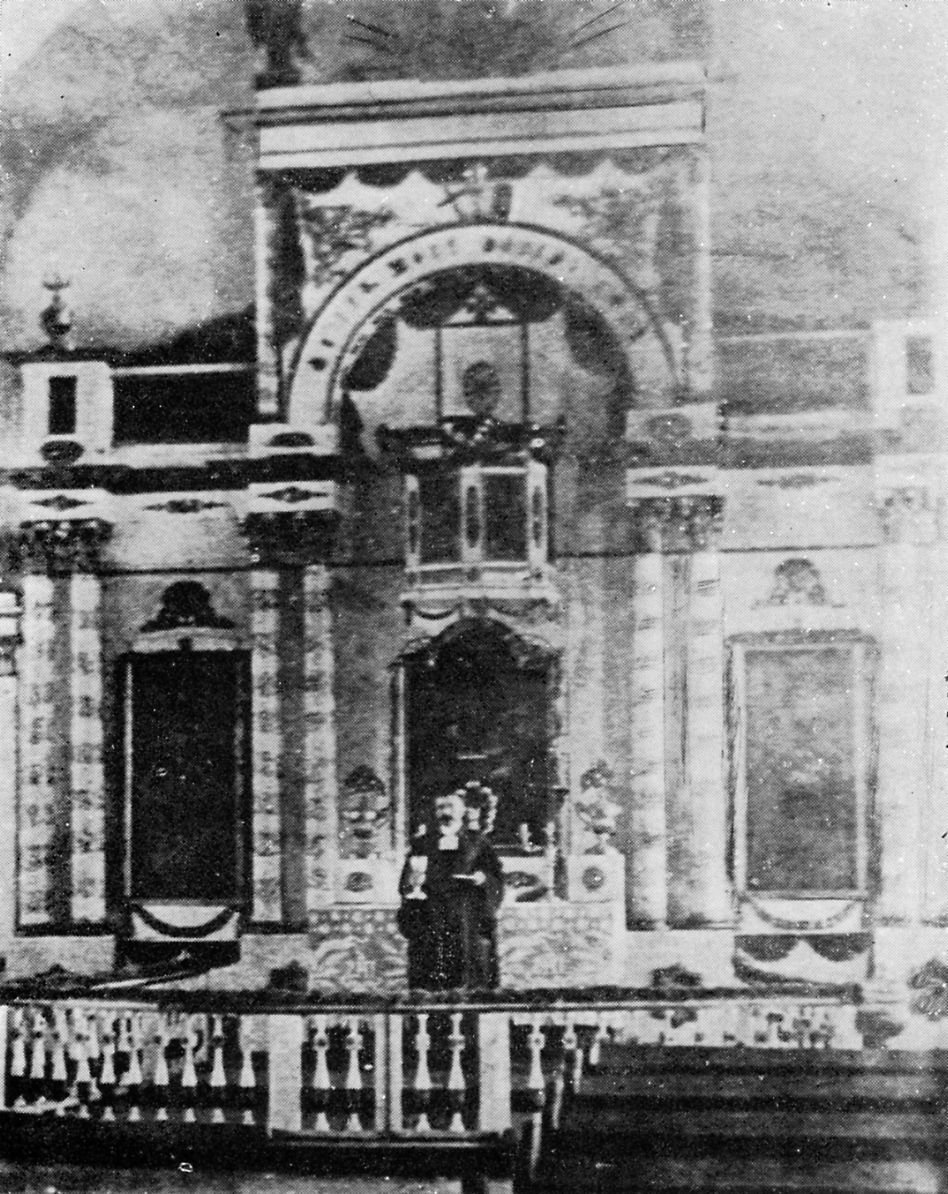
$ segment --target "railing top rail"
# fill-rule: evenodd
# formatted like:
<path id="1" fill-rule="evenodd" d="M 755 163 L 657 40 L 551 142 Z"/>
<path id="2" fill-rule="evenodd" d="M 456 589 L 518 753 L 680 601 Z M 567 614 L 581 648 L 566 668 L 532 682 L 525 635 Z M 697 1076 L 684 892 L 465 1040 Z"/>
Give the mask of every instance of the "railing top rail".
<path id="1" fill-rule="evenodd" d="M 297 995 L 282 997 L 272 992 L 180 991 L 163 989 L 150 991 L 0 992 L 0 1003 L 8 1006 L 67 1005 L 118 1007 L 128 1010 L 158 1010 L 213 1014 L 384 1015 L 451 1012 L 504 1013 L 521 1016 L 536 1014 L 622 1013 L 626 1011 L 695 1008 L 723 1005 L 773 1008 L 777 1006 L 837 1007 L 862 1002 L 861 993 L 785 993 L 715 992 L 706 994 L 693 992 L 640 994 L 619 998 L 586 999 L 580 998 L 491 999 L 465 998 L 309 998 Z"/>

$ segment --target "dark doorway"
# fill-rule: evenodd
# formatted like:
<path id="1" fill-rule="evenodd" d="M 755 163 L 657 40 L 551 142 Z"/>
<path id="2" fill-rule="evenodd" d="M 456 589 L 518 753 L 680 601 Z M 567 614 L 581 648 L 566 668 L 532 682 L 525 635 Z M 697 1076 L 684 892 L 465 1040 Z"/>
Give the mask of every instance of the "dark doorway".
<path id="1" fill-rule="evenodd" d="M 240 714 L 243 658 L 232 652 L 181 652 L 135 656 L 130 665 L 130 720 L 128 741 L 130 894 L 134 899 L 215 902 L 237 900 L 241 893 L 243 732 Z"/>
<path id="2" fill-rule="evenodd" d="M 556 816 L 550 755 L 552 657 L 527 645 L 502 626 L 489 622 L 476 622 L 454 630 L 407 662 L 407 728 L 410 829 L 429 820 L 433 798 L 475 779 L 490 786 L 499 798 L 493 838 L 497 844 L 513 846 L 523 842 L 521 826 L 527 825 L 531 841 L 541 843 L 546 824 Z"/>

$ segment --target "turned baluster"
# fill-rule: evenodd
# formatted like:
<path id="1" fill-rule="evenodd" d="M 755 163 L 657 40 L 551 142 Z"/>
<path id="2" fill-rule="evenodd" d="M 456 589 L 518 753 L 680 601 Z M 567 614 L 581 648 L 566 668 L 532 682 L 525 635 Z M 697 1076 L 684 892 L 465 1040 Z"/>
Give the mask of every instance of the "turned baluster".
<path id="1" fill-rule="evenodd" d="M 114 1014 L 108 1013 L 103 1018 L 101 1041 L 101 1051 L 102 1061 L 99 1082 L 103 1106 L 102 1120 L 114 1120 L 114 1099 L 116 1082 L 115 1063 L 115 1053 L 116 1043 Z"/>
<path id="2" fill-rule="evenodd" d="M 43 1011 L 36 1009 L 33 1014 L 31 1047 L 30 1054 L 29 1083 L 28 1087 L 30 1102 L 40 1102 L 45 1099 L 46 1089 L 45 1083 L 46 1067 L 46 1036 L 48 1024 L 46 1016 Z"/>
<path id="3" fill-rule="evenodd" d="M 527 1105 L 530 1109 L 525 1126 L 524 1139 L 528 1184 L 534 1179 L 541 1151 L 545 1095 L 545 1086 L 542 1065 L 542 1055 L 545 1043 L 545 1030 L 540 1017 L 535 1015 L 531 1019 L 527 1040 L 529 1061 L 525 1092 Z"/>
<path id="4" fill-rule="evenodd" d="M 589 1050 L 587 1061 L 589 1069 L 593 1071 L 597 1070 L 601 1063 L 601 1052 L 603 1044 L 608 1041 L 608 1028 L 605 1016 L 599 1012 L 595 1032 Z"/>
<path id="5" fill-rule="evenodd" d="M 167 1050 L 169 1042 L 169 1029 L 167 1013 L 159 1012 L 155 1036 L 155 1059 L 152 1080 L 152 1095 L 156 1108 L 154 1117 L 156 1121 L 166 1121 L 168 1117 L 170 1082 L 170 1075 L 167 1058 Z"/>
<path id="6" fill-rule="evenodd" d="M 550 1018 L 549 1027 L 563 1027 L 563 1032 L 560 1037 L 560 1045 L 550 1085 L 550 1096 L 548 1101 L 547 1110 L 550 1124 L 554 1128 L 559 1127 L 566 1081 L 566 1069 L 567 1063 L 565 1049 L 562 1038 L 565 1033 L 565 1013 L 554 1013 Z"/>
<path id="7" fill-rule="evenodd" d="M 132 1013 L 120 1013 L 117 1017 L 117 1036 L 115 1050 L 114 1064 L 117 1082 L 121 1085 L 130 1063 L 131 1043 L 131 1027 Z"/>
<path id="8" fill-rule="evenodd" d="M 142 1035 L 141 1013 L 133 1012 L 127 1017 L 128 1049 L 127 1065 L 122 1076 L 123 1092 L 128 1096 L 128 1106 L 127 1119 L 132 1122 L 138 1122 L 141 1118 L 140 1102 L 143 1077 L 141 1062 L 142 1044 Z"/>
<path id="9" fill-rule="evenodd" d="M 50 1080 L 50 1097 L 59 1103 L 66 1099 L 69 1087 L 67 1057 L 67 1045 L 69 1037 L 69 1027 L 68 1014 L 64 1006 L 56 1006 L 53 1015 L 53 1038 L 52 1061 Z"/>
<path id="10" fill-rule="evenodd" d="M 27 1051 L 26 1046 L 27 1028 L 23 1008 L 14 1008 L 11 1017 L 11 1036 L 8 1099 L 14 1110 L 26 1107 L 25 1090 L 27 1067 Z"/>
<path id="11" fill-rule="evenodd" d="M 362 1080 L 360 1066 L 360 1055 L 362 1044 L 362 1032 L 359 1016 L 349 1016 L 346 1042 L 348 1061 L 345 1085 L 348 1114 L 345 1131 L 352 1133 L 362 1133 L 363 1127 L 360 1116 L 362 1091 Z"/>
<path id="12" fill-rule="evenodd" d="M 570 1094 L 576 1094 L 581 1087 L 584 1058 L 583 1049 L 578 1035 L 574 1018 L 568 1014 L 562 1040 L 562 1047 L 566 1070 L 567 1086 Z"/>
<path id="13" fill-rule="evenodd" d="M 432 1085 L 429 1064 L 429 1055 L 431 1040 L 428 1030 L 429 1013 L 417 1013 L 418 1022 L 415 1043 L 417 1058 L 416 1072 L 413 1087 L 417 1117 L 415 1131 L 420 1134 L 430 1133 L 432 1129 L 429 1118 Z"/>
<path id="14" fill-rule="evenodd" d="M 448 1130 L 453 1133 L 463 1134 L 466 1130 L 463 1118 L 466 1097 L 466 1089 L 461 1060 L 461 1056 L 465 1046 L 465 1040 L 462 1027 L 462 1013 L 454 1011 L 451 1015 L 451 1026 L 448 1041 L 450 1049 L 450 1059 L 449 1072 L 446 1086 L 448 1105 L 451 1116 Z"/>
<path id="15" fill-rule="evenodd" d="M 242 1111 L 241 1122 L 246 1125 L 253 1125 L 255 1121 L 255 1112 L 257 1095 L 256 1084 L 256 1076 L 253 1067 L 249 1017 L 241 1016 L 238 1023 L 238 1047 L 241 1061 L 238 1079 L 238 1103 Z"/>
<path id="16" fill-rule="evenodd" d="M 90 1065 L 89 1046 L 90 1032 L 87 1015 L 79 1008 L 73 1010 L 73 1034 L 76 1068 L 74 1082 L 74 1094 L 79 1103 L 78 1117 L 90 1118 L 89 1105 L 94 1095 L 94 1081 Z"/>
<path id="17" fill-rule="evenodd" d="M 183 1027 L 183 1062 L 181 1076 L 181 1103 L 184 1109 L 183 1120 L 190 1123 L 196 1122 L 196 1112 L 198 1079 L 195 1064 L 195 1056 L 197 1045 L 195 1023 L 195 1016 L 185 1016 Z"/>
<path id="18" fill-rule="evenodd" d="M 542 1054 L 545 1043 L 545 1030 L 540 1016 L 533 1016 L 530 1023 L 530 1030 L 527 1040 L 529 1056 L 529 1064 L 526 1088 L 528 1095 L 528 1101 L 532 1108 L 539 1109 L 543 1107 L 545 1102 L 545 1085 L 542 1067 Z"/>
<path id="19" fill-rule="evenodd" d="M 328 1064 L 329 1036 L 326 1016 L 321 1014 L 314 1017 L 315 1030 L 312 1040 L 315 1055 L 310 1094 L 310 1105 L 315 1114 L 315 1122 L 314 1127 L 317 1132 L 327 1132 L 331 1131 L 328 1113 L 331 1085 L 331 1077 Z"/>
<path id="20" fill-rule="evenodd" d="M 90 1010 L 87 1014 L 87 1021 L 88 1030 L 86 1044 L 87 1054 L 94 1082 L 101 1059 L 101 1052 L 97 1019 L 96 1015 Z"/>
<path id="21" fill-rule="evenodd" d="M 227 1079 L 224 1064 L 224 1040 L 223 1021 L 221 1016 L 216 1015 L 211 1018 L 210 1044 L 211 1060 L 211 1069 L 208 1082 L 209 1098 L 212 1108 L 211 1123 L 224 1123 L 225 1119 L 223 1107 L 226 1097 Z"/>

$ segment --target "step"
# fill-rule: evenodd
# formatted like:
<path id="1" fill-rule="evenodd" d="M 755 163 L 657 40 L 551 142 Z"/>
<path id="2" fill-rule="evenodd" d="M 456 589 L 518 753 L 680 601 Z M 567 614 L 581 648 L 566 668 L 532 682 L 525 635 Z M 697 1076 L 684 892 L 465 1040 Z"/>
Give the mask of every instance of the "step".
<path id="1" fill-rule="evenodd" d="M 763 1153 L 750 1157 L 736 1157 L 718 1150 L 703 1153 L 676 1149 L 673 1155 L 630 1155 L 620 1158 L 593 1158 L 572 1152 L 550 1154 L 536 1184 L 538 1189 L 553 1194 L 638 1194 L 647 1190 L 669 1194 L 694 1194 L 698 1191 L 713 1191 L 717 1194 L 903 1194 L 933 1194 L 944 1189 L 948 1169 L 931 1159 L 862 1159 L 858 1157 L 830 1160 L 797 1152 L 780 1155 Z"/>
<path id="2" fill-rule="evenodd" d="M 595 1073 L 609 1073 L 631 1069 L 637 1072 L 688 1072 L 731 1071 L 780 1072 L 805 1070 L 809 1072 L 912 1074 L 944 1074 L 948 1086 L 948 1050 L 909 1051 L 890 1049 L 862 1050 L 752 1048 L 741 1046 L 670 1046 L 629 1044 L 607 1041 L 600 1046 L 600 1061 Z"/>
<path id="3" fill-rule="evenodd" d="M 748 1110 L 742 1107 L 732 1109 L 711 1103 L 699 1108 L 635 1099 L 606 1107 L 579 1097 L 567 1107 L 561 1129 L 582 1149 L 620 1147 L 631 1141 L 640 1142 L 655 1137 L 684 1142 L 703 1139 L 795 1142 L 802 1145 L 842 1143 L 898 1144 L 926 1150 L 944 1147 L 948 1141 L 948 1117 L 938 1107 L 927 1114 L 914 1111 L 841 1111 L 831 1108 L 816 1112 L 762 1104 Z"/>
<path id="4" fill-rule="evenodd" d="M 744 1070 L 639 1070 L 634 1067 L 584 1074 L 580 1089 L 583 1098 L 605 1102 L 633 1098 L 649 1098 L 659 1100 L 711 1100 L 728 1104 L 764 1100 L 795 1103 L 809 1102 L 816 1106 L 828 1103 L 850 1107 L 858 1104 L 897 1107 L 903 1104 L 917 1105 L 944 1102 L 948 1093 L 948 1074 L 931 1072 L 903 1073 L 864 1071 L 839 1071 L 825 1067 L 811 1071 L 804 1063 L 795 1069 L 785 1071 L 749 1068 Z"/>

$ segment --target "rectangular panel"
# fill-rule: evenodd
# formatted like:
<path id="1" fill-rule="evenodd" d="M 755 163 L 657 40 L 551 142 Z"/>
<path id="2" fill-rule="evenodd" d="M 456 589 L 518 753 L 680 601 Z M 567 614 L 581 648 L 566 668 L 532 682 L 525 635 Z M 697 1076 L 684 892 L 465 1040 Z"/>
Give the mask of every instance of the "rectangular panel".
<path id="1" fill-rule="evenodd" d="M 239 896 L 237 780 L 237 660 L 229 653 L 183 653 L 137 657 L 132 665 L 131 754 L 131 895 L 137 899 L 217 901 L 235 899 Z"/>
<path id="2" fill-rule="evenodd" d="M 484 558 L 490 561 L 527 561 L 527 520 L 526 477 L 524 473 L 495 473 L 485 472 L 483 482 L 485 522 L 485 535 Z"/>
<path id="3" fill-rule="evenodd" d="M 460 502 L 457 474 L 431 474 L 420 478 L 421 518 L 420 559 L 422 564 L 457 562 L 460 558 Z"/>
<path id="4" fill-rule="evenodd" d="M 857 738 L 854 696 L 857 679 L 852 648 L 823 646 L 811 648 L 748 650 L 746 657 L 746 882 L 751 892 L 824 893 L 852 891 L 860 886 L 860 842 L 862 833 L 856 748 Z"/>

